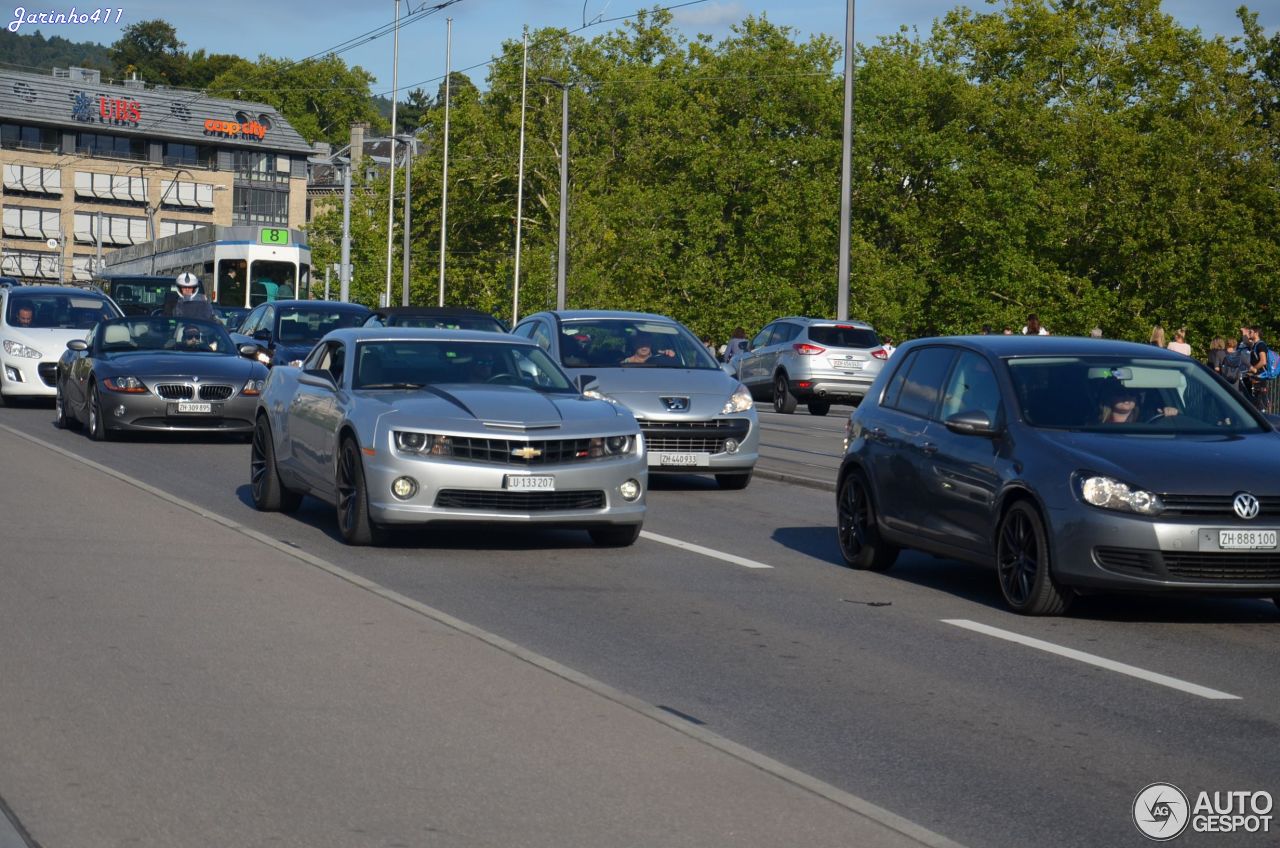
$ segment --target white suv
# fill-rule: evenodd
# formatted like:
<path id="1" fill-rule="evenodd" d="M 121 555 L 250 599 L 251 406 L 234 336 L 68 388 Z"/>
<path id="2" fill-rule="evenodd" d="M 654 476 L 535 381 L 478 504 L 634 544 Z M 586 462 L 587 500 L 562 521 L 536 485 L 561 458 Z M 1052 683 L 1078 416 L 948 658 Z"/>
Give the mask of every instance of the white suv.
<path id="1" fill-rule="evenodd" d="M 833 402 L 858 404 L 864 396 L 889 356 L 876 332 L 869 324 L 855 321 L 840 321 L 802 317 L 788 317 L 775 320 L 758 333 L 745 351 L 734 358 L 731 364 L 734 373 L 758 400 L 772 400 L 776 412 L 791 414 L 800 402 L 806 403 L 812 415 L 826 415 Z"/>

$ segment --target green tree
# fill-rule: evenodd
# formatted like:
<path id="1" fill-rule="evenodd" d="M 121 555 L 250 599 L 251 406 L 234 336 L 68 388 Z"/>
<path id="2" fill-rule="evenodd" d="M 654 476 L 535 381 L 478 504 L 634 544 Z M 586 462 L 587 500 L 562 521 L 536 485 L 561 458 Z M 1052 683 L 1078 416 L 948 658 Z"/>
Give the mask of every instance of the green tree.
<path id="1" fill-rule="evenodd" d="M 110 55 L 117 77 L 130 79 L 134 73 L 147 82 L 171 85 L 182 85 L 186 82 L 189 60 L 183 50 L 185 43 L 179 40 L 175 27 L 161 19 L 150 19 L 126 26 L 121 36 L 110 48 Z"/>

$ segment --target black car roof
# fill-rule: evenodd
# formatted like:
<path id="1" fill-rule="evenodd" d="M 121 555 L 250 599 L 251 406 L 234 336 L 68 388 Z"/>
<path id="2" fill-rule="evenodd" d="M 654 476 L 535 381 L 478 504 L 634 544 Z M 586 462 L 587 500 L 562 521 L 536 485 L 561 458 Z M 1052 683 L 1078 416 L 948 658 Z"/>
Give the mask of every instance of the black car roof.
<path id="1" fill-rule="evenodd" d="M 304 309 L 327 310 L 335 309 L 342 311 L 372 313 L 370 309 L 362 304 L 338 301 L 310 300 L 294 299 L 292 300 L 276 300 L 263 305 L 278 307 Z"/>
<path id="2" fill-rule="evenodd" d="M 399 306 L 374 310 L 375 314 L 382 316 L 391 315 L 456 316 L 463 316 L 493 318 L 489 313 L 477 309 L 466 307 Z"/>
<path id="3" fill-rule="evenodd" d="M 1018 335 L 1005 335 L 942 336 L 916 339 L 899 346 L 895 358 L 910 348 L 930 343 L 941 343 L 957 345 L 985 351 L 996 357 L 1004 358 L 1023 356 L 1102 356 L 1115 355 L 1184 360 L 1188 358 L 1182 354 L 1146 344 L 1116 340 L 1066 336 L 1026 336 Z"/>

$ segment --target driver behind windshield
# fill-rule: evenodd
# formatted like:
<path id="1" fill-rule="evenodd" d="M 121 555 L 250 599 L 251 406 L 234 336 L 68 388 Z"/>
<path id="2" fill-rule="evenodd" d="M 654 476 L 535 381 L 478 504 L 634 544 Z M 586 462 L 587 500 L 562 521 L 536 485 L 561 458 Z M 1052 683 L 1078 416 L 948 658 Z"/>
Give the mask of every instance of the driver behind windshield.
<path id="1" fill-rule="evenodd" d="M 1099 424 L 1123 424 L 1149 422 L 1164 417 L 1172 417 L 1178 415 L 1178 409 L 1173 406 L 1155 407 L 1144 419 L 1140 406 L 1140 396 L 1136 391 L 1117 381 L 1104 389 L 1100 405 Z"/>
<path id="2" fill-rule="evenodd" d="M 621 361 L 621 364 L 645 364 L 654 359 L 663 358 L 675 358 L 675 350 L 668 349 L 655 350 L 652 338 L 646 335 L 637 335 L 632 344 L 632 354 Z"/>

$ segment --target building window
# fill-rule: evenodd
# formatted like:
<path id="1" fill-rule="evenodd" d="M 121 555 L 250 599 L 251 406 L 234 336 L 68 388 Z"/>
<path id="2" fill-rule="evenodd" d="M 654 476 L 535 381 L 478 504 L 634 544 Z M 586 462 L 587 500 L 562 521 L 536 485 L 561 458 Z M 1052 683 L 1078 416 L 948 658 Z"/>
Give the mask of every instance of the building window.
<path id="1" fill-rule="evenodd" d="M 36 166 L 12 164 L 4 164 L 4 187 L 7 192 L 23 192 L 35 194 L 61 194 L 61 170 L 54 168 L 43 168 Z"/>
<path id="2" fill-rule="evenodd" d="M 234 171 L 238 180 L 254 182 L 286 182 L 290 179 L 289 167 L 289 157 L 270 153 L 236 150 L 233 154 Z"/>
<path id="3" fill-rule="evenodd" d="M 146 218 L 119 215 L 101 214 L 102 229 L 101 236 L 104 244 L 117 245 L 137 244 L 149 241 L 148 234 L 148 223 Z M 76 212 L 74 217 L 75 241 L 83 243 L 93 243 L 97 241 L 98 233 L 98 215 L 93 213 Z"/>
<path id="4" fill-rule="evenodd" d="M 289 192 L 269 189 L 246 188 L 237 186 L 234 190 L 233 203 L 233 225 L 245 225 L 262 223 L 288 225 Z"/>
<path id="5" fill-rule="evenodd" d="M 212 210 L 214 206 L 213 196 L 214 185 L 208 184 L 180 181 L 163 180 L 161 186 L 161 194 L 165 206 L 187 207 L 197 209 Z"/>
<path id="6" fill-rule="evenodd" d="M 58 279 L 60 275 L 61 259 L 60 254 L 25 251 L 5 251 L 0 262 L 0 273 L 28 278 Z"/>
<path id="7" fill-rule="evenodd" d="M 39 239 L 44 240 L 61 238 L 60 215 L 58 209 L 51 209 L 31 207 L 5 206 L 3 210 L 3 233 L 6 237 Z"/>
<path id="8" fill-rule="evenodd" d="M 57 129 L 10 123 L 0 123 L 0 146 L 10 148 L 55 151 L 60 148 L 60 133 Z"/>
<path id="9" fill-rule="evenodd" d="M 216 153 L 213 148 L 203 145 L 190 144 L 171 142 L 165 142 L 163 161 L 166 165 L 213 167 L 216 163 Z"/>
<path id="10" fill-rule="evenodd" d="M 147 177 L 138 176 L 77 171 L 75 175 L 77 196 L 107 200 L 116 200 L 137 203 L 146 203 L 149 189 Z"/>
<path id="11" fill-rule="evenodd" d="M 111 158 L 145 159 L 145 152 L 143 141 L 139 139 L 103 133 L 79 132 L 77 135 L 76 150 L 78 154 Z"/>

